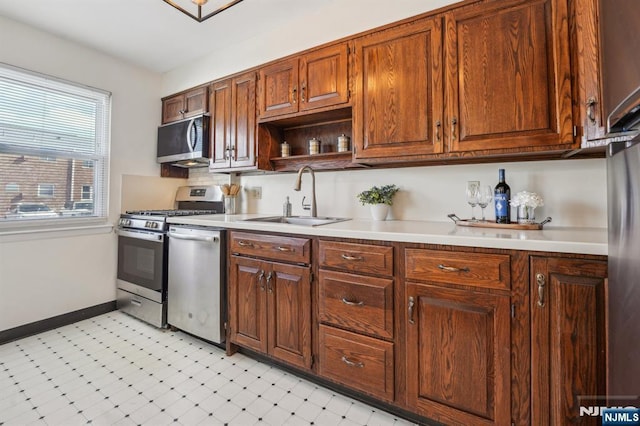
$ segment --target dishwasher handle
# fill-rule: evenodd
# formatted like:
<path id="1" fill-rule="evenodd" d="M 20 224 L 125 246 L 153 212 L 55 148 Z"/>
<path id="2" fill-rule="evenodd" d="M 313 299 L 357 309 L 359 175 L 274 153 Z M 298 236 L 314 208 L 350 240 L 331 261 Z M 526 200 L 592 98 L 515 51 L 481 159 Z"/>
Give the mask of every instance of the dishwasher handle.
<path id="1" fill-rule="evenodd" d="M 215 243 L 219 242 L 219 237 L 215 236 L 207 237 L 201 236 L 183 235 L 185 234 L 173 233 L 169 232 L 167 235 L 171 238 L 179 239 L 182 240 L 197 241 L 202 242 Z"/>

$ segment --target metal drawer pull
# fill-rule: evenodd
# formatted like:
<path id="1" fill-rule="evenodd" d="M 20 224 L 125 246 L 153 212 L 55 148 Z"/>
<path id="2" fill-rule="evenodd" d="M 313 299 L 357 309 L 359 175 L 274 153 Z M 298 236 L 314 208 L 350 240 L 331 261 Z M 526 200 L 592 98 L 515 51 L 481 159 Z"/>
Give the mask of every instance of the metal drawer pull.
<path id="1" fill-rule="evenodd" d="M 294 250 L 290 249 L 292 248 L 279 246 L 275 248 L 281 252 L 291 252 Z"/>
<path id="2" fill-rule="evenodd" d="M 539 274 L 536 274 L 536 282 L 538 286 L 538 297 L 537 304 L 540 308 L 545 306 L 544 294 L 544 290 L 546 283 L 545 275 L 541 273 L 537 273 Z"/>
<path id="3" fill-rule="evenodd" d="M 239 242 L 238 240 L 238 245 L 242 247 L 253 247 L 253 244 L 251 242 L 247 242 L 240 240 Z"/>
<path id="4" fill-rule="evenodd" d="M 468 267 L 460 268 L 448 266 L 441 264 L 439 264 L 438 267 L 441 270 L 448 272 L 469 272 L 470 270 Z"/>
<path id="5" fill-rule="evenodd" d="M 415 324 L 413 317 L 413 311 L 415 302 L 414 297 L 409 297 L 408 310 L 408 319 L 410 324 Z"/>
<path id="6" fill-rule="evenodd" d="M 131 304 L 138 307 L 142 306 L 142 303 L 140 301 L 133 299 L 130 300 Z"/>
<path id="7" fill-rule="evenodd" d="M 260 286 L 261 291 L 264 291 L 265 289 L 264 285 L 262 281 L 264 277 L 265 272 L 263 271 L 265 270 L 260 270 L 260 272 L 258 275 L 258 283 Z"/>
<path id="8" fill-rule="evenodd" d="M 346 254 L 342 254 L 341 256 L 344 260 L 353 261 L 359 261 L 363 260 L 363 258 L 359 256 L 353 256 Z"/>
<path id="9" fill-rule="evenodd" d="M 266 278 L 267 285 L 267 289 L 269 293 L 273 293 L 273 287 L 271 281 L 273 277 L 272 274 L 271 270 L 267 275 Z"/>
<path id="10" fill-rule="evenodd" d="M 356 362 L 349 360 L 346 356 L 342 356 L 341 360 L 346 364 L 353 367 L 363 368 L 364 367 L 364 363 L 360 362 Z"/>
<path id="11" fill-rule="evenodd" d="M 352 306 L 364 306 L 364 302 L 360 301 L 358 302 L 350 301 L 345 298 L 342 298 L 342 302 L 347 305 Z"/>

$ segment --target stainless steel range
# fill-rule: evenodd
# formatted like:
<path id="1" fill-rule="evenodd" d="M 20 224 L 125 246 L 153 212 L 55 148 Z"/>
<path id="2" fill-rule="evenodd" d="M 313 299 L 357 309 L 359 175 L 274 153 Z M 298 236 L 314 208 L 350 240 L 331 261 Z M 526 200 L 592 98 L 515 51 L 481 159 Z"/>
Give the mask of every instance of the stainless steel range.
<path id="1" fill-rule="evenodd" d="M 175 200 L 175 210 L 154 210 L 128 211 L 120 216 L 117 228 L 118 240 L 117 284 L 117 308 L 157 327 L 167 327 L 167 319 L 168 238 L 167 234 L 168 228 L 167 217 L 224 213 L 224 205 L 221 190 L 216 186 L 185 186 L 178 189 Z"/>

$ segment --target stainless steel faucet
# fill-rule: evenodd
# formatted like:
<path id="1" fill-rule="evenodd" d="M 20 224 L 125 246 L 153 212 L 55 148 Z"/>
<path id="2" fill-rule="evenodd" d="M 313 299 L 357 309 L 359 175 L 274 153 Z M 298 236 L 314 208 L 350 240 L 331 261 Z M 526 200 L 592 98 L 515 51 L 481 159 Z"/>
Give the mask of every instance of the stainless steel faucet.
<path id="1" fill-rule="evenodd" d="M 301 191 L 301 181 L 302 175 L 305 170 L 308 170 L 311 176 L 312 180 L 312 195 L 311 204 L 304 204 L 304 197 L 302 202 L 303 204 L 303 209 L 307 210 L 311 210 L 311 217 L 317 217 L 317 206 L 315 183 L 315 175 L 313 170 L 310 166 L 306 165 L 299 169 L 296 181 L 295 180 L 294 189 L 296 191 Z"/>

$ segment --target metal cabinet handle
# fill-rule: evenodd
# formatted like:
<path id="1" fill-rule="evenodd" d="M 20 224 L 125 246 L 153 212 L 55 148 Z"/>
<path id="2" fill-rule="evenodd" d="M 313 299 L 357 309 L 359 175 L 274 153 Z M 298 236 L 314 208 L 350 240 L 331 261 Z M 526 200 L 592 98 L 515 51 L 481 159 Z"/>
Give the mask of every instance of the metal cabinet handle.
<path id="1" fill-rule="evenodd" d="M 260 287 L 261 291 L 264 291 L 265 289 L 263 282 L 264 274 L 265 274 L 264 270 L 260 270 L 260 272 L 258 275 L 258 283 Z"/>
<path id="2" fill-rule="evenodd" d="M 291 252 L 294 251 L 290 248 L 289 247 L 277 246 L 276 249 L 281 252 Z"/>
<path id="3" fill-rule="evenodd" d="M 357 361 L 358 362 L 349 360 L 346 356 L 342 356 L 341 360 L 346 364 L 353 367 L 363 368 L 364 367 L 364 363 Z"/>
<path id="4" fill-rule="evenodd" d="M 301 87 L 301 101 L 304 102 L 306 101 L 306 95 L 305 97 L 306 87 L 306 83 L 303 83 Z"/>
<path id="5" fill-rule="evenodd" d="M 442 124 L 440 120 L 437 120 L 435 124 L 436 126 L 436 140 L 439 141 L 441 140 L 441 130 Z"/>
<path id="6" fill-rule="evenodd" d="M 413 313 L 415 302 L 414 297 L 409 297 L 408 308 L 408 319 L 410 324 L 415 324 L 413 317 Z"/>
<path id="7" fill-rule="evenodd" d="M 142 303 L 140 301 L 133 299 L 130 300 L 131 304 L 135 306 L 140 307 L 142 306 Z"/>
<path id="8" fill-rule="evenodd" d="M 238 240 L 238 245 L 242 247 L 253 247 L 253 243 L 247 242 L 240 240 L 239 242 Z"/>
<path id="9" fill-rule="evenodd" d="M 589 97 L 586 102 L 586 106 L 587 108 L 586 113 L 587 117 L 592 124 L 596 124 L 595 111 L 595 105 L 597 102 L 595 98 L 593 97 Z"/>
<path id="10" fill-rule="evenodd" d="M 537 304 L 540 308 L 545 306 L 544 294 L 544 290 L 546 285 L 546 279 L 544 274 L 540 273 L 539 273 L 537 274 L 536 275 L 536 282 L 538 286 L 538 297 Z"/>
<path id="11" fill-rule="evenodd" d="M 456 132 L 457 118 L 455 117 L 453 117 L 451 121 L 451 134 L 452 140 L 456 140 Z"/>
<path id="12" fill-rule="evenodd" d="M 294 105 L 297 101 L 297 86 L 294 86 L 292 90 L 292 102 Z"/>
<path id="13" fill-rule="evenodd" d="M 341 255 L 342 259 L 349 261 L 362 261 L 363 259 L 362 257 L 358 256 L 352 256 L 347 254 L 343 254 Z"/>
<path id="14" fill-rule="evenodd" d="M 443 264 L 439 264 L 438 267 L 441 270 L 448 272 L 469 272 L 470 270 L 468 267 L 460 268 L 455 267 L 447 266 Z"/>
<path id="15" fill-rule="evenodd" d="M 273 286 L 271 282 L 271 281 L 273 277 L 271 270 L 267 275 L 266 278 L 267 285 L 267 289 L 269 293 L 273 293 Z"/>
<path id="16" fill-rule="evenodd" d="M 344 298 L 342 298 L 342 303 L 346 304 L 344 305 L 355 306 L 364 306 L 364 302 L 360 301 L 357 302 L 353 301 L 349 301 L 348 299 Z"/>

